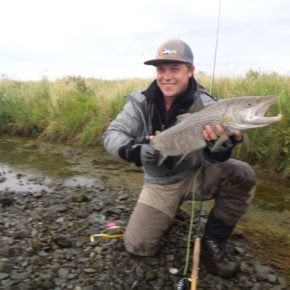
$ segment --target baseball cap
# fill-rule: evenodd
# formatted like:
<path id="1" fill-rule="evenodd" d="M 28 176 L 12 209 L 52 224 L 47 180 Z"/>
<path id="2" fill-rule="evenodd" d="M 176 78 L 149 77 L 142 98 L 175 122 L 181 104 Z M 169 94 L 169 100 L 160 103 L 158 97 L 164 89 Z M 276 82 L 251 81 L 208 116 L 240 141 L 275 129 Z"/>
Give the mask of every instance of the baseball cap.
<path id="1" fill-rule="evenodd" d="M 169 62 L 178 62 L 187 63 L 193 65 L 193 54 L 191 49 L 189 45 L 183 41 L 179 39 L 171 39 L 162 44 L 157 50 L 155 59 L 152 59 L 144 62 L 144 64 L 149 65 L 156 65 L 160 63 Z"/>

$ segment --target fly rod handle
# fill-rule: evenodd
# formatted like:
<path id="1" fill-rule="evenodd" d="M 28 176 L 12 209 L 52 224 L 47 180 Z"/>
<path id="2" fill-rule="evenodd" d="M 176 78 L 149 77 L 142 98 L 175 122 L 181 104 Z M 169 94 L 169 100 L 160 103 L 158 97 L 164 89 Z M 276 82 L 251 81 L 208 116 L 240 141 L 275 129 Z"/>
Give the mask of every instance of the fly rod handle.
<path id="1" fill-rule="evenodd" d="M 194 246 L 193 259 L 193 263 L 191 279 L 192 279 L 191 284 L 191 290 L 196 290 L 197 288 L 198 275 L 199 269 L 200 255 L 201 245 L 201 241 L 200 237 L 196 237 Z"/>

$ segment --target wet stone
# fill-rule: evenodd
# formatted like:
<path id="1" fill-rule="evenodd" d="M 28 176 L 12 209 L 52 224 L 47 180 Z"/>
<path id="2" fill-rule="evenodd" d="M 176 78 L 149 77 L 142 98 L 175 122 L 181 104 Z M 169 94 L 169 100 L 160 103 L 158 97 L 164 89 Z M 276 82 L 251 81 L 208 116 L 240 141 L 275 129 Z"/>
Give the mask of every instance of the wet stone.
<path id="1" fill-rule="evenodd" d="M 3 280 L 9 277 L 9 274 L 5 273 L 1 273 L 0 271 L 0 280 Z"/>
<path id="2" fill-rule="evenodd" d="M 29 237 L 30 235 L 30 231 L 26 229 L 18 229 L 20 230 L 16 230 L 13 234 L 13 237 L 16 239 L 25 239 Z"/>
<path id="3" fill-rule="evenodd" d="M 148 270 L 145 274 L 145 279 L 146 281 L 150 281 L 155 280 L 155 279 L 157 276 L 157 274 L 155 270 Z"/>
<path id="4" fill-rule="evenodd" d="M 58 274 L 59 278 L 63 279 L 61 280 L 66 280 L 69 274 L 69 272 L 70 270 L 66 268 L 62 268 L 58 270 Z"/>
<path id="5" fill-rule="evenodd" d="M 272 284 L 276 283 L 277 279 L 278 279 L 277 275 L 273 274 L 268 274 L 267 279 L 267 281 L 271 283 Z"/>
<path id="6" fill-rule="evenodd" d="M 85 286 L 81 289 L 84 290 L 94 290 L 94 286 Z"/>
<path id="7" fill-rule="evenodd" d="M 65 212 L 68 210 L 68 206 L 66 205 L 57 205 L 59 206 L 55 206 L 54 209 L 56 212 L 64 213 Z"/>
<path id="8" fill-rule="evenodd" d="M 1 193 L 0 191 L 0 205 L 2 205 L 4 207 L 8 207 L 12 205 L 15 201 L 15 199 L 11 194 L 7 193 Z"/>
<path id="9" fill-rule="evenodd" d="M 97 271 L 97 269 L 95 268 L 85 268 L 84 271 L 85 272 L 90 274 L 98 272 Z"/>
<path id="10" fill-rule="evenodd" d="M 59 236 L 54 239 L 54 240 L 57 245 L 61 248 L 68 248 L 72 246 L 72 242 L 71 237 L 63 236 Z"/>
<path id="11" fill-rule="evenodd" d="M 74 202 L 80 202 L 78 203 L 84 202 L 88 202 L 88 200 L 89 200 L 87 195 L 85 194 L 87 193 L 81 192 L 75 192 L 77 193 L 73 193 L 71 196 L 71 201 Z"/>
<path id="12" fill-rule="evenodd" d="M 259 281 L 266 281 L 268 277 L 271 272 L 271 271 L 270 267 L 263 265 L 259 263 L 256 263 L 255 268 L 256 276 Z"/>
<path id="13" fill-rule="evenodd" d="M 42 192 L 43 191 L 39 192 L 32 193 L 32 196 L 35 198 L 41 198 L 42 196 Z"/>
<path id="14" fill-rule="evenodd" d="M 9 259 L 4 258 L 0 258 L 0 272 L 9 272 L 13 269 L 13 265 Z M 0 254 L 1 256 L 1 251 Z"/>

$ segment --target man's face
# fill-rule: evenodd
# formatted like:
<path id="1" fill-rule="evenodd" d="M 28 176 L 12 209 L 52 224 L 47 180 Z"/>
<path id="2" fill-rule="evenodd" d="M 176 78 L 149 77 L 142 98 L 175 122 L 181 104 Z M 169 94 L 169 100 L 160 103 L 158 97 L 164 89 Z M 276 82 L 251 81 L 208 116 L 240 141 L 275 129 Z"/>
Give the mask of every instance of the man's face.
<path id="1" fill-rule="evenodd" d="M 194 66 L 189 66 L 183 63 L 177 63 L 171 62 L 173 63 L 165 63 L 156 65 L 156 69 L 157 75 L 156 77 L 157 83 L 164 96 L 170 98 L 175 97 L 185 91 L 187 87 L 189 82 L 189 78 L 193 77 L 194 71 Z"/>

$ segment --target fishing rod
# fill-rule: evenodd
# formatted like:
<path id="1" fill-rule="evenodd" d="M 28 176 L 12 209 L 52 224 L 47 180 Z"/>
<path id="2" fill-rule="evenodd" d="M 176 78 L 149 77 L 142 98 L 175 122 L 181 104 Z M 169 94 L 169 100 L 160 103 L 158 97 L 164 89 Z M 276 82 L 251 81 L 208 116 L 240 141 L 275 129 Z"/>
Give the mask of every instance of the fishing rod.
<path id="1" fill-rule="evenodd" d="M 198 215 L 197 222 L 196 238 L 195 239 L 193 252 L 192 263 L 191 285 L 191 290 L 195 290 L 197 289 L 198 277 L 200 260 L 201 244 L 201 216 L 202 204 L 202 200 L 200 200 L 199 203 Z"/>
<path id="2" fill-rule="evenodd" d="M 201 245 L 201 220 L 202 200 L 200 196 L 198 215 L 197 224 L 196 236 L 194 246 L 192 262 L 191 286 L 191 290 L 196 290 L 197 288 L 200 259 Z M 219 4 L 218 19 L 216 34 L 216 36 L 214 58 L 212 77 L 210 90 L 210 94 L 212 95 L 214 86 L 215 74 L 216 63 L 217 55 L 218 43 L 220 27 L 221 9 L 221 4 L 222 0 L 220 0 Z"/>
<path id="3" fill-rule="evenodd" d="M 176 290 L 196 290 L 198 283 L 198 276 L 200 263 L 201 241 L 201 217 L 202 203 L 202 199 L 200 198 L 199 202 L 198 215 L 196 223 L 197 224 L 196 235 L 195 239 L 192 260 L 192 270 L 190 278 L 185 277 L 180 280 L 176 285 Z M 221 8 L 221 4 L 222 0 L 220 0 L 219 4 L 218 19 L 216 34 L 215 48 L 214 55 L 214 59 L 212 75 L 210 90 L 210 93 L 212 96 L 214 87 L 215 73 L 218 44 L 219 34 L 220 28 Z M 190 224 L 188 239 L 187 246 L 186 260 L 183 275 L 187 274 L 189 259 L 188 260 L 191 239 L 194 214 L 195 207 L 193 203 L 192 205 Z M 196 174 L 194 182 L 193 191 L 193 202 L 194 202 L 196 194 L 197 188 L 196 181 L 197 183 L 197 177 L 201 172 L 204 164 L 200 166 L 200 170 Z"/>
<path id="4" fill-rule="evenodd" d="M 192 262 L 191 286 L 191 290 L 197 290 L 199 267 L 200 262 L 201 242 L 201 220 L 202 200 L 200 196 L 197 224 L 196 236 L 194 246 Z M 215 50 L 214 55 L 214 59 L 212 77 L 210 91 L 210 93 L 212 96 L 214 87 L 215 73 L 217 54 L 220 26 L 221 10 L 221 6 L 222 0 L 220 0 L 219 4 L 218 19 L 216 34 Z"/>
<path id="5" fill-rule="evenodd" d="M 218 19 L 216 34 L 215 49 L 214 54 L 214 58 L 213 69 L 211 82 L 210 91 L 211 96 L 213 93 L 214 84 L 215 76 L 216 61 L 217 57 L 217 53 L 218 43 L 220 27 L 221 4 L 222 0 L 220 0 L 219 4 Z"/>
<path id="6" fill-rule="evenodd" d="M 196 173 L 194 177 L 192 191 L 192 202 L 190 220 L 188 236 L 187 241 L 186 253 L 185 264 L 183 274 L 185 277 L 180 280 L 176 285 L 176 290 L 196 290 L 197 288 L 198 277 L 199 267 L 200 254 L 201 244 L 201 221 L 202 201 L 200 198 L 199 202 L 197 217 L 196 224 L 197 225 L 196 229 L 193 253 L 192 260 L 192 272 L 190 278 L 186 277 L 188 271 L 190 254 L 192 231 L 194 220 L 196 207 L 195 204 L 197 193 L 198 188 L 197 181 L 198 183 L 198 178 L 202 173 L 205 163 L 203 163 L 200 167 Z"/>

